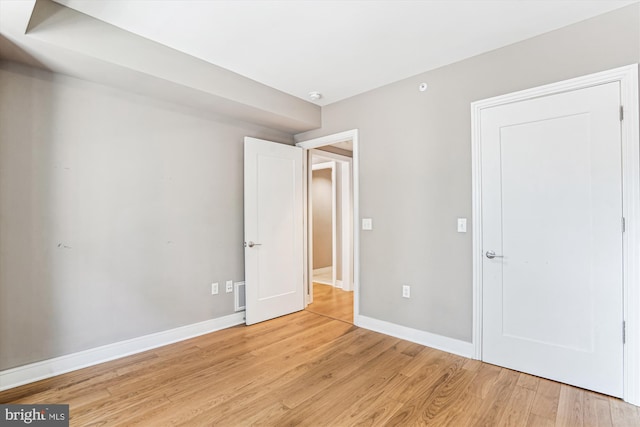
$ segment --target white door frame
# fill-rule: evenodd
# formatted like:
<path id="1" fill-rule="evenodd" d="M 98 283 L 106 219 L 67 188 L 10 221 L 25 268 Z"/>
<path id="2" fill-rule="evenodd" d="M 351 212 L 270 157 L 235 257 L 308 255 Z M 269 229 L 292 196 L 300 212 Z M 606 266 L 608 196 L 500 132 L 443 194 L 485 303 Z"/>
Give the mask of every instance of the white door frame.
<path id="1" fill-rule="evenodd" d="M 316 170 L 327 169 L 331 169 L 331 209 L 332 231 L 332 286 L 336 286 L 337 273 L 336 269 L 337 261 L 337 211 L 336 166 L 334 160 L 321 163 L 313 164 L 312 163 L 308 181 L 312 186 L 312 172 Z M 313 261 L 313 234 L 309 233 L 309 249 L 310 271 L 312 275 L 314 268 Z M 313 303 L 313 281 L 309 282 L 309 295 L 310 293 L 309 303 Z M 313 195 L 311 191 L 308 194 L 308 206 L 313 207 Z M 309 216 L 309 229 L 313 231 L 313 211 Z M 309 150 L 310 154 L 313 156 L 315 150 Z"/>
<path id="2" fill-rule="evenodd" d="M 335 134 L 309 140 L 298 142 L 296 145 L 304 149 L 311 149 L 346 141 L 352 141 L 353 145 L 353 166 L 352 171 L 353 175 L 352 179 L 353 185 L 353 275 L 354 306 L 353 319 L 354 325 L 359 326 L 360 322 L 359 317 L 359 298 L 360 276 L 360 268 L 359 255 L 360 249 L 359 216 L 359 147 L 358 130 L 354 129 Z M 305 223 L 304 245 L 305 251 L 304 271 L 306 284 L 308 289 L 309 270 L 307 249 L 308 247 L 308 224 Z M 306 199 L 309 195 L 306 193 L 302 196 Z M 305 213 L 305 221 L 309 214 Z"/>
<path id="3" fill-rule="evenodd" d="M 341 235 L 342 273 L 342 280 L 340 284 L 341 288 L 346 291 L 353 291 L 353 241 L 354 237 L 353 224 L 353 190 L 352 181 L 353 159 L 345 157 L 346 160 L 340 164 L 341 172 L 341 214 L 342 220 Z"/>
<path id="4" fill-rule="evenodd" d="M 612 82 L 620 82 L 621 100 L 624 118 L 621 122 L 622 156 L 623 216 L 626 221 L 626 229 L 623 235 L 623 270 L 624 320 L 626 324 L 626 342 L 624 346 L 624 401 L 640 406 L 640 158 L 639 135 L 638 84 L 638 64 L 627 66 L 521 91 L 471 103 L 472 127 L 472 205 L 473 217 L 472 221 L 473 255 L 473 322 L 472 341 L 474 348 L 474 358 L 482 359 L 482 256 L 483 244 L 482 239 L 481 146 L 480 117 L 483 109 L 544 96 L 585 88 Z"/>

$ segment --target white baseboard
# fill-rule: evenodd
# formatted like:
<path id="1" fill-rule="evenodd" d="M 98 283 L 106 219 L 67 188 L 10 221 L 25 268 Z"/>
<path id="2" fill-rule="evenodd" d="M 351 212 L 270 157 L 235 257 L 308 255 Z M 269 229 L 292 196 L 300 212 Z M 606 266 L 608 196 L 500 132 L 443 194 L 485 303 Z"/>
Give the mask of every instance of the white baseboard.
<path id="1" fill-rule="evenodd" d="M 314 269 L 313 272 L 315 274 L 323 274 L 330 273 L 332 270 L 332 266 L 327 266 L 329 267 L 325 267 Z"/>
<path id="2" fill-rule="evenodd" d="M 471 343 L 427 332 L 364 316 L 360 315 L 354 317 L 354 324 L 360 327 L 402 339 L 440 350 L 469 358 L 473 358 L 474 352 L 474 347 Z"/>
<path id="3" fill-rule="evenodd" d="M 338 288 L 342 289 L 343 287 L 343 281 L 341 280 L 337 280 L 336 278 L 336 283 L 335 287 Z"/>
<path id="4" fill-rule="evenodd" d="M 243 311 L 226 316 L 139 337 L 102 346 L 87 350 L 5 370 L 0 372 L 0 391 L 12 388 L 90 366 L 138 353 L 230 327 L 245 323 L 244 317 L 245 313 Z"/>
<path id="5" fill-rule="evenodd" d="M 325 275 L 331 273 L 332 269 L 332 266 L 327 266 L 329 267 L 324 267 L 316 269 L 313 270 L 313 275 L 312 277 L 314 282 L 317 283 L 321 284 L 334 286 L 334 284 L 332 280 L 323 280 L 318 278 L 317 276 L 321 275 Z"/>

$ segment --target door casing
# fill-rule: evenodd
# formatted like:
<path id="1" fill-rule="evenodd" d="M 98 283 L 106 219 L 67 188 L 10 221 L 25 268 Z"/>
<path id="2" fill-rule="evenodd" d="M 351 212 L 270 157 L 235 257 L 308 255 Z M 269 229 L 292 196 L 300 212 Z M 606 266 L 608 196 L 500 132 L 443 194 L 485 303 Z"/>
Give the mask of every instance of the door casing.
<path id="1" fill-rule="evenodd" d="M 472 127 L 472 205 L 473 217 L 472 221 L 473 273 L 473 324 L 472 341 L 474 348 L 474 358 L 480 360 L 482 356 L 482 283 L 483 253 L 482 231 L 481 150 L 480 116 L 483 109 L 589 87 L 612 82 L 619 82 L 621 89 L 621 116 L 623 208 L 623 215 L 626 225 L 623 235 L 623 291 L 624 305 L 623 312 L 626 329 L 626 341 L 624 347 L 624 401 L 640 406 L 640 167 L 638 85 L 638 64 L 627 66 L 530 89 L 474 102 L 471 105 Z"/>

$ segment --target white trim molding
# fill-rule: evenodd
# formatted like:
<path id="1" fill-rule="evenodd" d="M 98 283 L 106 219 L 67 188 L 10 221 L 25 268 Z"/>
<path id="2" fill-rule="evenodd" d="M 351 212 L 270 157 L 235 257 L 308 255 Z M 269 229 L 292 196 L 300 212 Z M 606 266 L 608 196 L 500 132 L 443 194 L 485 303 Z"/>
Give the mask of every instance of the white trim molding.
<path id="1" fill-rule="evenodd" d="M 621 124 L 623 185 L 623 215 L 626 221 L 626 230 L 623 235 L 623 264 L 624 320 L 626 324 L 626 342 L 624 348 L 624 401 L 640 406 L 640 168 L 638 82 L 638 64 L 631 65 L 526 90 L 474 102 L 471 105 L 472 127 L 472 147 L 473 271 L 473 358 L 482 359 L 482 240 L 481 148 L 480 115 L 483 109 L 543 96 L 581 89 L 613 82 L 620 82 L 621 103 L 624 112 Z"/>
<path id="2" fill-rule="evenodd" d="M 202 335 L 245 323 L 244 316 L 244 311 L 226 316 L 172 329 L 102 346 L 83 351 L 46 360 L 6 370 L 0 372 L 0 391 L 52 377 L 58 375 L 95 365 L 135 354 Z"/>
<path id="3" fill-rule="evenodd" d="M 392 323 L 360 315 L 357 322 L 360 327 L 426 346 L 450 353 L 469 358 L 473 357 L 474 348 L 472 343 L 459 340 Z"/>

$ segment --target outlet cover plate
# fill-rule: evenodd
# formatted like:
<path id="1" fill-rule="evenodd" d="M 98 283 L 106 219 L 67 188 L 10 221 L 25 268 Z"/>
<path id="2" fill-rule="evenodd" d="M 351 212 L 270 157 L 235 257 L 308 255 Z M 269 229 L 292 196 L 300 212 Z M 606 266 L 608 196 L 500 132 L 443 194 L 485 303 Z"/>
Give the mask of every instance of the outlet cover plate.
<path id="1" fill-rule="evenodd" d="M 408 285 L 403 285 L 402 290 L 402 296 L 405 298 L 410 298 L 410 286 Z"/>

